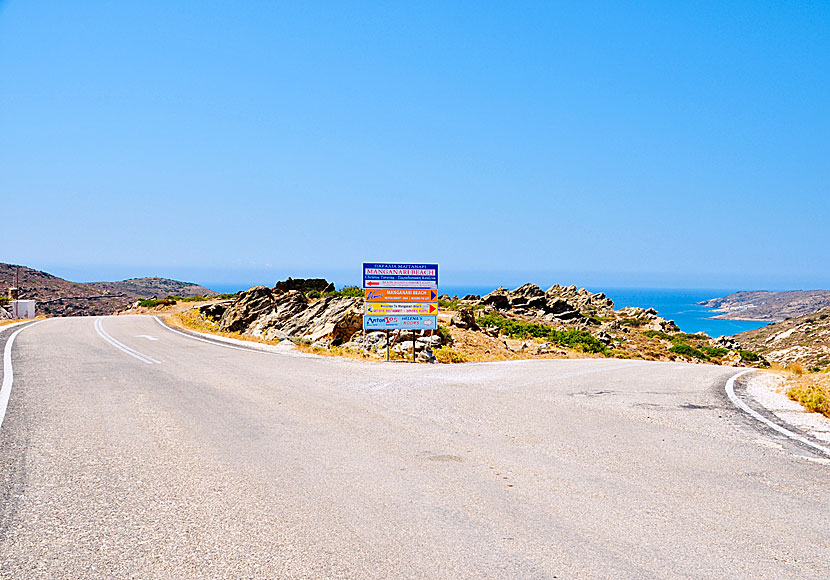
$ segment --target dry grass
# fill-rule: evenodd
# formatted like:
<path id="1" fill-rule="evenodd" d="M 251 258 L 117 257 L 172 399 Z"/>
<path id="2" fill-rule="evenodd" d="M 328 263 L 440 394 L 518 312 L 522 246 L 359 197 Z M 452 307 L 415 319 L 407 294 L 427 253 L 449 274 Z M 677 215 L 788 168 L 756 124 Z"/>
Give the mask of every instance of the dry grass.
<path id="1" fill-rule="evenodd" d="M 0 327 L 27 321 L 26 319 L 5 319 L 0 321 Z M 31 321 L 43 320 L 47 318 L 46 316 L 38 316 Z"/>
<path id="2" fill-rule="evenodd" d="M 830 418 L 830 374 L 826 373 L 818 373 L 797 375 L 794 373 L 786 383 L 787 387 L 786 393 L 789 398 L 801 404 L 810 411 L 820 413 L 826 417 Z"/>
<path id="3" fill-rule="evenodd" d="M 164 321 L 172 326 L 239 340 L 271 345 L 279 344 L 280 340 L 268 340 L 243 334 L 239 332 L 223 332 L 218 330 L 218 323 L 217 323 L 202 316 L 198 309 L 191 309 L 177 313 L 164 317 Z"/>

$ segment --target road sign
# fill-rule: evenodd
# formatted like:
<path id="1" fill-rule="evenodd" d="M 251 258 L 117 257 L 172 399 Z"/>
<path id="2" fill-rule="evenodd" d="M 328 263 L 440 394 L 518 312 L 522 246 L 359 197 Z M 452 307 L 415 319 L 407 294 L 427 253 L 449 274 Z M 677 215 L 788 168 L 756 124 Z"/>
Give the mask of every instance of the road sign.
<path id="1" fill-rule="evenodd" d="M 378 288 L 376 289 L 367 289 L 365 295 L 367 302 L 436 302 L 438 295 L 437 289 L 407 288 L 406 289 L 400 288 L 394 289 Z"/>
<path id="2" fill-rule="evenodd" d="M 366 314 L 379 316 L 396 315 L 437 315 L 438 311 L 438 303 L 398 303 L 376 302 L 366 302 Z"/>
<path id="3" fill-rule="evenodd" d="M 437 329 L 437 316 L 422 315 L 408 316 L 373 316 L 365 315 L 363 321 L 364 329 L 369 330 L 402 329 Z"/>
<path id="4" fill-rule="evenodd" d="M 438 264 L 374 263 L 363 263 L 363 288 L 437 288 L 438 282 Z"/>

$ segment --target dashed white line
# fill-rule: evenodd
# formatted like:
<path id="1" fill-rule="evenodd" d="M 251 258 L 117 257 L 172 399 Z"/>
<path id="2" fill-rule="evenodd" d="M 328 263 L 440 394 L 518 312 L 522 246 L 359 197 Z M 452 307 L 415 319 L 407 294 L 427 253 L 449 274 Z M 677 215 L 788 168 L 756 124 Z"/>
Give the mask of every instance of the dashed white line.
<path id="1" fill-rule="evenodd" d="M 161 364 L 161 361 L 156 360 L 133 349 L 116 340 L 103 329 L 102 319 L 100 317 L 95 319 L 94 327 L 97 333 L 107 342 L 116 348 L 137 359 L 148 364 Z"/>
<path id="2" fill-rule="evenodd" d="M 754 418 L 787 437 L 797 441 L 817 450 L 830 457 L 830 448 L 817 444 L 777 424 L 764 417 L 737 397 L 734 391 L 734 383 L 740 377 L 752 371 L 751 369 L 737 373 L 727 381 L 725 389 L 728 397 L 736 406 Z"/>
<path id="3" fill-rule="evenodd" d="M 0 426 L 2 426 L 9 400 L 13 383 L 13 370 L 11 358 L 12 347 L 15 339 L 20 332 L 43 321 L 38 321 L 17 330 L 10 336 L 5 346 L 3 358 L 3 382 L 0 388 Z"/>

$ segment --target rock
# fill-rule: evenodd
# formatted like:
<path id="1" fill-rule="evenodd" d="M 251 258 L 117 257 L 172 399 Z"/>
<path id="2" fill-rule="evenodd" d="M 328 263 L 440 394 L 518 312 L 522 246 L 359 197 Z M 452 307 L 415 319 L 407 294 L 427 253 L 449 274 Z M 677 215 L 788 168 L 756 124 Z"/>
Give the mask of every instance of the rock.
<path id="1" fill-rule="evenodd" d="M 450 325 L 471 330 L 479 330 L 475 320 L 475 314 L 471 308 L 460 308 L 450 321 Z"/>
<path id="2" fill-rule="evenodd" d="M 252 322 L 261 316 L 271 311 L 275 304 L 274 296 L 271 290 L 264 286 L 257 286 L 240 293 L 235 301 L 229 305 L 222 315 L 219 326 L 219 330 L 225 332 L 244 332 Z"/>
<path id="3" fill-rule="evenodd" d="M 737 350 L 740 348 L 737 342 L 731 338 L 723 335 L 722 335 L 713 341 L 715 346 L 723 348 L 727 348 L 731 350 Z"/>
<path id="4" fill-rule="evenodd" d="M 432 364 L 437 363 L 437 359 L 432 351 L 433 350 L 425 349 L 418 353 L 415 359 L 419 362 L 427 363 Z"/>
<path id="5" fill-rule="evenodd" d="M 233 305 L 233 301 L 225 301 L 212 304 L 202 305 L 197 307 L 201 315 L 213 320 L 220 320 L 225 312 L 232 303 Z"/>
<path id="6" fill-rule="evenodd" d="M 606 332 L 600 331 L 595 335 L 598 340 L 607 346 L 610 345 L 613 340 L 612 336 Z"/>
<path id="7" fill-rule="evenodd" d="M 277 282 L 273 290 L 274 294 L 280 294 L 294 290 L 306 294 L 311 291 L 316 291 L 322 293 L 331 292 L 335 290 L 334 284 L 320 278 L 312 279 L 304 279 L 300 278 L 296 279 L 290 277 L 286 280 Z"/>
<path id="8" fill-rule="evenodd" d="M 290 320 L 308 308 L 309 301 L 301 291 L 294 290 L 275 296 L 275 302 L 272 311 L 261 316 L 250 325 L 246 333 L 255 336 L 261 336 L 267 339 L 281 338 L 289 335 L 281 331 L 284 325 Z"/>
<path id="9" fill-rule="evenodd" d="M 495 326 L 489 326 L 484 328 L 484 333 L 492 337 L 498 337 L 500 333 L 500 331 L 499 327 Z"/>
<path id="10" fill-rule="evenodd" d="M 303 337 L 313 341 L 327 338 L 336 346 L 346 342 L 353 334 L 362 329 L 363 299 L 354 297 L 344 297 L 328 296 L 313 303 L 300 313 L 287 320 L 280 330 L 290 336 Z"/>
<path id="11" fill-rule="evenodd" d="M 510 299 L 508 291 L 501 287 L 493 291 L 482 299 L 483 303 L 497 309 L 502 310 L 508 309 L 510 306 Z"/>
<path id="12" fill-rule="evenodd" d="M 469 295 L 464 296 L 463 301 L 472 302 L 476 302 L 480 300 L 481 299 L 480 295 L 471 294 L 467 294 Z"/>

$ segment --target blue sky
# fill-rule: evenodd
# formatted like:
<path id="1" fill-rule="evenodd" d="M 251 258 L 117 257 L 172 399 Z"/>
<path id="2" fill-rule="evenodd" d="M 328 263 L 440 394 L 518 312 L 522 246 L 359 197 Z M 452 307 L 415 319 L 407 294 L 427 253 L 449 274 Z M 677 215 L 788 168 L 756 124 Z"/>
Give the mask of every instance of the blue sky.
<path id="1" fill-rule="evenodd" d="M 45 2 L 13 0 L 0 3 L 0 193 L 23 210 L 6 209 L 0 230 L 0 261 L 26 264 L 77 280 L 110 279 L 154 274 L 206 282 L 272 282 L 279 277 L 318 274 L 356 282 L 361 261 L 440 262 L 443 284 L 513 283 L 528 279 L 586 285 L 739 288 L 829 288 L 830 206 L 830 3 L 820 2 L 487 3 L 152 2 Z"/>

